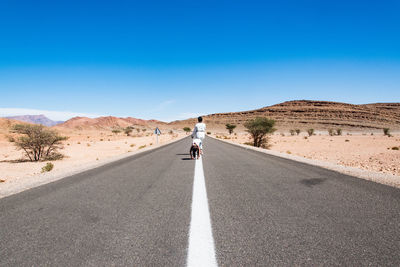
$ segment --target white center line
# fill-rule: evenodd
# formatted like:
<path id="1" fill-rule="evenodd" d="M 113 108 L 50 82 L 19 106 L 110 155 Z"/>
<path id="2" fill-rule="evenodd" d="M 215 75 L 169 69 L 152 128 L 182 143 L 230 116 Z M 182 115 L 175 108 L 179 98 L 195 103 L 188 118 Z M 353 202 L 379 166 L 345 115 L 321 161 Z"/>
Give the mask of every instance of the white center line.
<path id="1" fill-rule="evenodd" d="M 208 204 L 204 173 L 203 169 L 202 158 L 201 158 L 195 162 L 195 172 L 193 186 L 192 206 L 189 239 L 189 243 L 187 265 L 189 267 L 202 266 L 200 267 L 217 266 L 214 244 L 212 233 L 211 223 Z"/>

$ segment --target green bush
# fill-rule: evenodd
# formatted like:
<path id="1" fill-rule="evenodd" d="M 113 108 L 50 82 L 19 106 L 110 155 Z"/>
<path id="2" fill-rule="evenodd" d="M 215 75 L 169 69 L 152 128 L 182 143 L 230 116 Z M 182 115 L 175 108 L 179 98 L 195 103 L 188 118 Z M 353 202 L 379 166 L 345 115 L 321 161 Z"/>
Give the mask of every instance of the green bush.
<path id="1" fill-rule="evenodd" d="M 127 136 L 131 136 L 130 135 L 132 132 L 134 128 L 130 126 L 124 129 L 124 132 Z"/>
<path id="2" fill-rule="evenodd" d="M 335 135 L 335 131 L 332 129 L 328 129 L 328 132 L 330 136 L 334 136 Z"/>
<path id="3" fill-rule="evenodd" d="M 389 136 L 390 137 L 391 136 L 390 131 L 390 129 L 388 128 L 383 128 L 383 131 L 385 136 Z"/>
<path id="4" fill-rule="evenodd" d="M 113 128 L 112 133 L 117 134 L 121 133 L 121 130 L 119 129 L 114 129 Z"/>
<path id="5" fill-rule="evenodd" d="M 295 129 L 296 134 L 299 135 L 301 131 L 300 129 Z"/>
<path id="6" fill-rule="evenodd" d="M 187 127 L 184 127 L 183 129 L 186 133 L 187 135 L 191 130 L 191 128 Z"/>
<path id="7" fill-rule="evenodd" d="M 340 136 L 341 134 L 342 136 L 342 129 L 338 128 L 337 130 L 336 128 L 336 134 Z"/>
<path id="8" fill-rule="evenodd" d="M 228 129 L 229 134 L 232 134 L 234 129 L 237 127 L 236 125 L 227 123 L 226 126 L 225 124 L 227 131 Z"/>
<path id="9" fill-rule="evenodd" d="M 269 134 L 273 133 L 276 129 L 274 128 L 275 122 L 274 120 L 264 117 L 257 117 L 257 118 L 249 120 L 244 123 L 244 127 L 248 130 L 245 131 L 249 132 L 253 140 L 253 146 L 258 147 L 268 147 L 268 143 L 267 134 Z"/>
<path id="10" fill-rule="evenodd" d="M 314 134 L 314 129 L 311 128 L 307 130 L 308 135 L 311 136 Z"/>
<path id="11" fill-rule="evenodd" d="M 46 128 L 42 125 L 20 124 L 16 124 L 11 130 L 12 132 L 20 134 L 21 136 L 14 140 L 14 144 L 18 149 L 23 150 L 30 161 L 38 161 L 44 159 L 55 158 L 59 158 L 57 150 L 62 148 L 62 141 L 66 140 L 69 138 L 64 136 L 60 136 L 56 131 Z"/>
<path id="12" fill-rule="evenodd" d="M 46 172 L 50 172 L 54 167 L 54 164 L 50 163 L 48 163 L 43 167 L 42 168 L 42 173 Z"/>

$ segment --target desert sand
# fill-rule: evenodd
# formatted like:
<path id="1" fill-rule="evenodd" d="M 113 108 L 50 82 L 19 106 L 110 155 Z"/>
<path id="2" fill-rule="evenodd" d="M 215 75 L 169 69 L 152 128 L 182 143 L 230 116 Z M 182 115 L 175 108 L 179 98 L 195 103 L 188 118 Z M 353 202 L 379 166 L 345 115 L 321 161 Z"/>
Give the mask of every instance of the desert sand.
<path id="1" fill-rule="evenodd" d="M 292 136 L 287 132 L 282 132 L 276 133 L 270 136 L 270 150 L 295 155 L 306 158 L 325 161 L 341 165 L 400 176 L 400 149 L 400 133 L 394 133 L 392 137 L 388 137 L 376 132 L 372 136 L 370 132 L 347 132 L 340 136 L 329 136 L 326 131 L 321 131 L 310 137 L 303 132 L 298 136 Z M 250 141 L 250 136 L 245 132 L 240 132 L 230 135 L 226 132 L 219 131 L 212 134 L 212 136 L 221 139 L 230 141 L 236 143 L 243 144 Z"/>

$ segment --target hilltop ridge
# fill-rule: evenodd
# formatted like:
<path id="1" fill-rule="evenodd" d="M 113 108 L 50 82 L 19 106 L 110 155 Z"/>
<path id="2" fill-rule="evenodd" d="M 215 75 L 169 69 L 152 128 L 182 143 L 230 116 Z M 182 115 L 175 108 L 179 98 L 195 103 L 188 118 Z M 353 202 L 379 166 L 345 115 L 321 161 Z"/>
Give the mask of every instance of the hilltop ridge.
<path id="1" fill-rule="evenodd" d="M 326 101 L 302 100 L 293 100 L 253 110 L 236 112 L 218 113 L 203 116 L 209 128 L 222 128 L 227 123 L 232 123 L 237 124 L 240 128 L 246 120 L 260 116 L 272 118 L 277 121 L 277 126 L 283 128 L 307 126 L 308 127 L 316 127 L 324 129 L 331 127 L 356 128 L 364 128 L 377 129 L 385 127 L 396 129 L 400 129 L 400 103 L 384 103 L 364 104 L 358 105 L 345 103 Z M 195 118 L 191 119 L 171 122 L 172 125 L 191 125 L 195 122 Z"/>

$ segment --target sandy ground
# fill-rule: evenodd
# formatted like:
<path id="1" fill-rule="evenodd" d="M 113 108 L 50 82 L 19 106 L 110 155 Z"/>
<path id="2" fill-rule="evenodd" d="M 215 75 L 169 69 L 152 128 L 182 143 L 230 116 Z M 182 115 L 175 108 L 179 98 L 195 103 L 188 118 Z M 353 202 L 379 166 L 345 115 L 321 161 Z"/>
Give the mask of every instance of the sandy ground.
<path id="1" fill-rule="evenodd" d="M 70 136 L 68 140 L 64 142 L 64 149 L 60 150 L 65 156 L 63 160 L 51 161 L 54 165 L 51 175 L 60 175 L 64 173 L 68 173 L 71 169 L 77 169 L 98 162 L 103 162 L 124 154 L 132 154 L 132 152 L 146 150 L 149 148 L 157 146 L 156 141 L 156 136 L 150 133 L 142 133 L 131 136 L 126 136 L 121 133 L 116 135 L 106 131 L 72 131 L 68 132 L 63 132 L 62 135 Z M 38 177 L 43 176 L 42 169 L 49 161 L 33 162 L 11 162 L 13 161 L 25 158 L 23 152 L 16 149 L 14 145 L 6 140 L 5 135 L 0 135 L 0 196 L 2 190 L 15 186 L 15 184 L 22 184 Z M 169 143 L 187 135 L 181 132 L 176 132 L 172 134 L 167 133 L 159 136 L 159 145 Z"/>
<path id="2" fill-rule="evenodd" d="M 400 135 L 398 132 L 391 137 L 384 136 L 380 133 L 370 134 L 372 133 L 351 133 L 340 136 L 329 136 L 325 131 L 309 137 L 303 133 L 298 136 L 292 136 L 288 133 L 283 133 L 284 137 L 279 133 L 275 134 L 270 137 L 270 150 L 298 156 L 311 159 L 330 162 L 336 164 L 400 176 L 400 150 L 392 150 L 400 147 Z M 250 141 L 248 134 L 242 132 L 230 135 L 222 132 L 220 133 L 213 133 L 212 136 L 231 141 L 236 143 L 243 144 Z"/>

